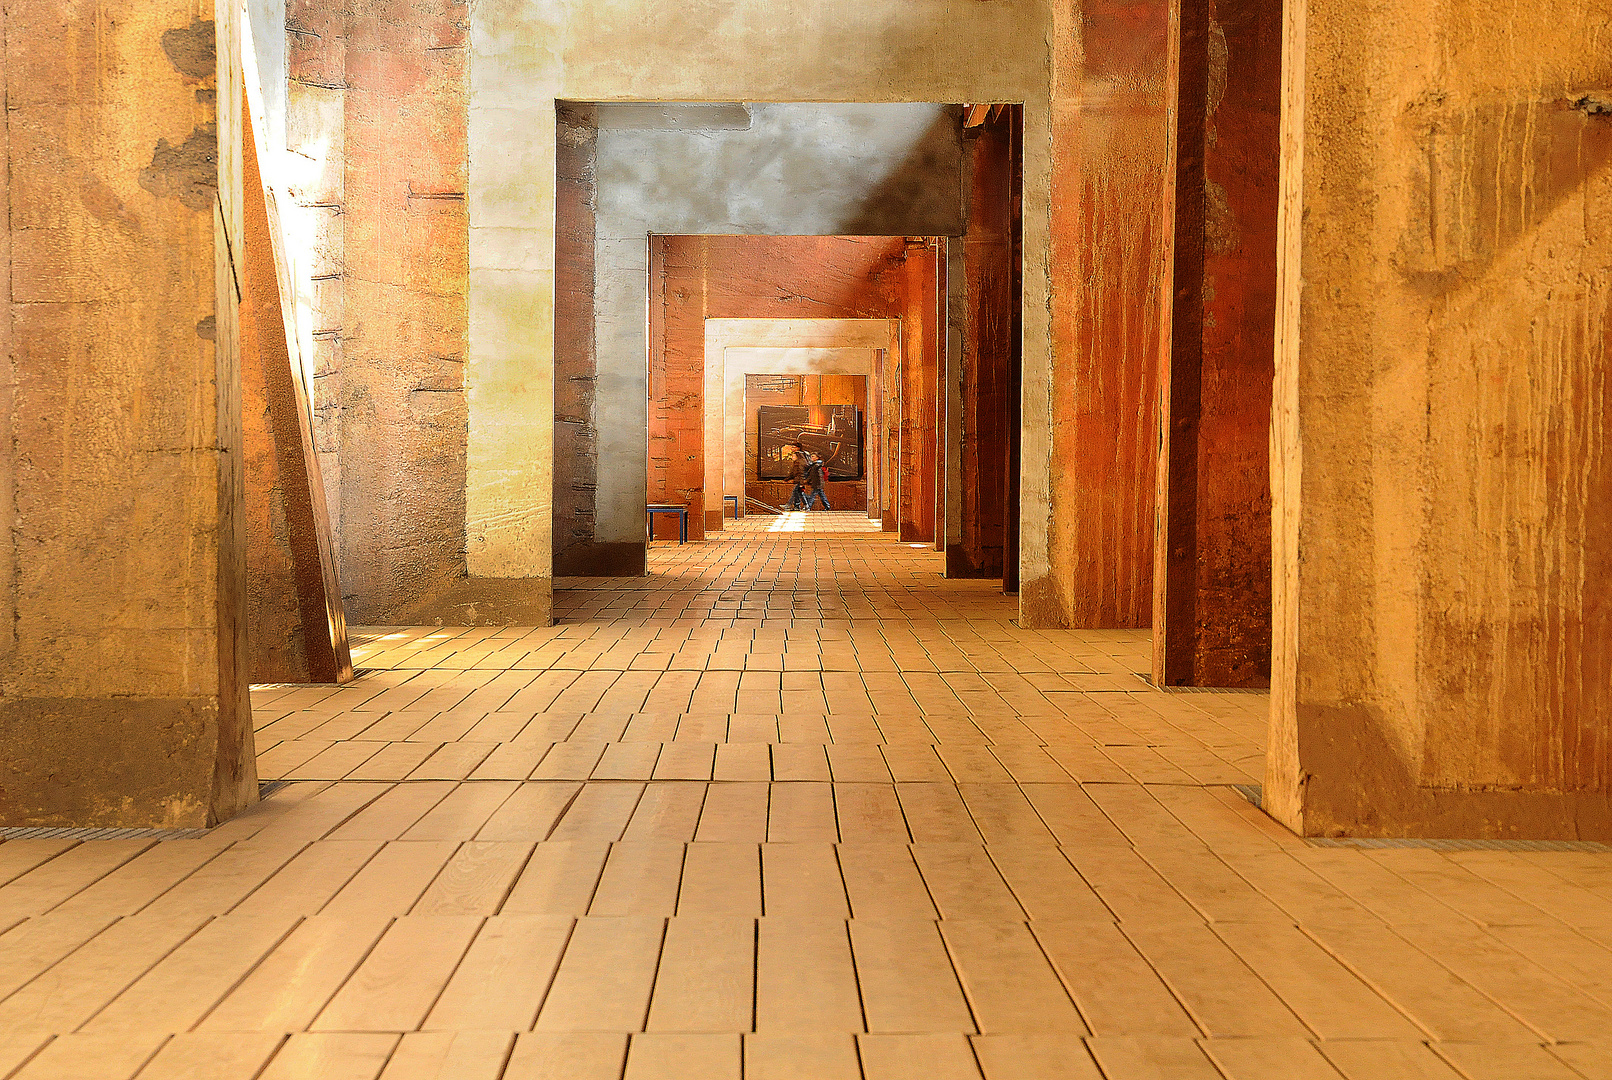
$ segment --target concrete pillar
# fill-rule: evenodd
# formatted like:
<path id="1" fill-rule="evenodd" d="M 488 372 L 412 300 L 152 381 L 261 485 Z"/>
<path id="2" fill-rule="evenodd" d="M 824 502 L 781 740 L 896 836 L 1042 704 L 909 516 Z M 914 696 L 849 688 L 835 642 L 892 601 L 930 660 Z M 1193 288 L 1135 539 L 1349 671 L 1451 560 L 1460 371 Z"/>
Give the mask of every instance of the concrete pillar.
<path id="1" fill-rule="evenodd" d="M 1270 657 L 1270 537 L 1269 426 L 1274 349 L 1278 135 L 1281 45 L 1281 0 L 1179 0 L 1179 45 L 1174 51 L 1176 150 L 1170 349 L 1160 355 L 1161 423 L 1154 586 L 1154 678 L 1157 685 L 1268 686 Z"/>
<path id="2" fill-rule="evenodd" d="M 466 504 L 468 276 L 467 154 L 468 36 L 466 6 L 452 0 L 381 0 L 349 7 L 344 36 L 344 225 L 342 364 L 343 368 L 342 575 L 355 621 L 393 623 L 443 617 L 453 623 L 470 616 L 469 605 L 499 600 L 466 589 Z"/>
<path id="3" fill-rule="evenodd" d="M 933 543 L 936 533 L 936 503 L 938 456 L 939 336 L 937 330 L 940 315 L 936 248 L 933 241 L 908 241 L 906 261 L 906 296 L 902 332 L 899 519 L 901 541 Z"/>
<path id="4" fill-rule="evenodd" d="M 901 393 L 904 365 L 904 348 L 886 350 L 882 358 L 880 426 L 877 436 L 880 441 L 880 470 L 881 528 L 883 532 L 899 534 L 900 528 L 901 470 L 900 465 Z"/>
<path id="5" fill-rule="evenodd" d="M 963 463 L 963 382 L 965 370 L 964 336 L 968 320 L 967 272 L 963 238 L 948 238 L 944 251 L 946 274 L 946 330 L 941 389 L 943 462 L 944 483 L 942 487 L 943 529 L 937 527 L 937 533 L 943 534 L 943 549 L 949 551 L 961 542 L 962 527 Z"/>
<path id="6" fill-rule="evenodd" d="M 720 278 L 743 275 L 740 267 L 712 261 L 711 238 L 650 237 L 648 426 L 648 502 L 688 505 L 690 541 L 702 541 L 713 520 L 721 527 L 721 490 L 706 491 L 706 425 L 709 405 L 706 401 L 705 319 L 719 313 L 708 310 L 713 272 Z M 662 514 L 652 523 L 656 539 L 678 539 L 679 522 Z"/>
<path id="7" fill-rule="evenodd" d="M 881 522 L 881 529 L 885 528 L 882 517 L 884 495 L 882 489 L 884 470 L 883 403 L 885 398 L 886 360 L 890 352 L 888 348 L 874 349 L 871 357 L 863 435 L 868 497 L 867 515 L 869 520 Z"/>
<path id="8" fill-rule="evenodd" d="M 554 321 L 555 409 L 553 485 L 553 558 L 556 573 L 564 575 L 605 572 L 595 558 L 594 531 L 598 480 L 597 373 L 594 294 L 597 131 L 590 106 L 562 104 L 558 112 L 555 213 L 555 298 Z M 623 572 L 642 573 L 642 557 Z"/>
<path id="9" fill-rule="evenodd" d="M 1009 351 L 1005 393 L 1006 468 L 1004 482 L 1003 570 L 1002 585 L 1004 593 L 1016 594 L 1020 592 L 1024 449 L 1028 416 L 1043 421 L 1049 414 L 1049 403 L 1044 394 L 1037 394 L 1034 401 L 1026 391 L 1025 341 L 1027 312 L 1025 290 L 1027 266 L 1026 227 L 1040 224 L 1025 214 L 1025 195 L 1031 180 L 1026 171 L 1025 139 L 1028 120 L 1025 105 L 1009 105 L 1010 161 L 1011 222 Z M 1049 428 L 1038 423 L 1038 442 L 1045 447 Z M 1037 544 L 1043 562 L 1046 554 L 1044 531 Z M 1044 489 L 1045 465 L 1037 463 L 1044 476 L 1037 486 Z"/>
<path id="10" fill-rule="evenodd" d="M 3 14 L 7 85 L 4 258 L 6 365 L 0 372 L 0 502 L 10 513 L 0 557 L 0 617 L 10 630 L 0 637 L 0 825 L 200 827 L 225 819 L 257 799 L 246 675 L 237 316 L 239 269 L 230 258 L 241 242 L 241 74 L 234 4 L 219 4 L 216 23 L 180 0 L 13 5 Z"/>
<path id="11" fill-rule="evenodd" d="M 1285 10 L 1277 351 L 1273 421 L 1275 550 L 1273 711 L 1264 805 L 1281 821 L 1307 835 L 1612 839 L 1612 454 L 1608 448 L 1612 342 L 1612 74 L 1603 42 L 1612 18 L 1610 0 L 1494 5 L 1475 0 L 1397 3 L 1294 0 Z"/>
<path id="12" fill-rule="evenodd" d="M 1013 354 L 1014 295 L 1012 117 L 1005 114 L 971 130 L 967 146 L 971 179 L 968 229 L 963 240 L 967 300 L 963 329 L 959 530 L 958 543 L 947 548 L 947 577 L 989 578 L 1002 576 L 1008 458 L 1008 393 Z"/>
<path id="13" fill-rule="evenodd" d="M 1139 628 L 1151 624 L 1158 358 L 1165 321 L 1164 260 L 1169 233 L 1164 197 L 1170 178 L 1167 76 L 1169 0 L 1096 0 L 1079 8 L 1054 4 L 1052 119 L 1051 259 L 1052 367 L 1050 374 L 1050 487 L 1044 504 L 1027 489 L 1026 514 L 1046 515 L 1046 568 L 1027 569 L 1021 597 L 1022 619 L 1029 627 Z"/>

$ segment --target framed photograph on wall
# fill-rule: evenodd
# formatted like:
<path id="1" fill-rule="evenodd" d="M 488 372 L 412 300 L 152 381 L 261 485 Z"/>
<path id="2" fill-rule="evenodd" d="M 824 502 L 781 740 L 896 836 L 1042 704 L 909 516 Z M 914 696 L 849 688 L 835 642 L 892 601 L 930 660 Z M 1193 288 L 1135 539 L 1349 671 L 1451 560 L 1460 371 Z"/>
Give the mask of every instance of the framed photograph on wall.
<path id="1" fill-rule="evenodd" d="M 788 406 L 762 405 L 758 410 L 757 480 L 788 480 L 793 464 L 786 459 L 783 447 L 792 444 L 799 445 L 824 459 L 828 479 L 833 481 L 860 480 L 864 475 L 862 411 L 852 405 Z"/>

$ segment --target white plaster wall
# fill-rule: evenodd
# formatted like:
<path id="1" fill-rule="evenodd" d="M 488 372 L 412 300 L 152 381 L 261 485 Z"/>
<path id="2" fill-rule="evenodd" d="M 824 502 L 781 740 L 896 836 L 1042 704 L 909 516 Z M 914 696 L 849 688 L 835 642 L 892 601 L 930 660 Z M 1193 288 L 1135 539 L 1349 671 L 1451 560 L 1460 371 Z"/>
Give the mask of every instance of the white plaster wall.
<path id="1" fill-rule="evenodd" d="M 472 0 L 470 147 L 470 434 L 468 452 L 467 559 L 473 575 L 548 578 L 551 574 L 553 223 L 555 101 L 709 101 L 926 102 L 1024 101 L 1026 107 L 1024 332 L 1026 497 L 1045 491 L 1045 456 L 1048 310 L 1047 257 L 1049 142 L 1050 5 L 1041 0 L 824 0 L 798 4 L 764 0 L 733 0 L 718 6 L 658 0 Z M 1030 534 L 1036 515 L 1026 515 L 1025 555 L 1046 561 L 1045 538 Z"/>

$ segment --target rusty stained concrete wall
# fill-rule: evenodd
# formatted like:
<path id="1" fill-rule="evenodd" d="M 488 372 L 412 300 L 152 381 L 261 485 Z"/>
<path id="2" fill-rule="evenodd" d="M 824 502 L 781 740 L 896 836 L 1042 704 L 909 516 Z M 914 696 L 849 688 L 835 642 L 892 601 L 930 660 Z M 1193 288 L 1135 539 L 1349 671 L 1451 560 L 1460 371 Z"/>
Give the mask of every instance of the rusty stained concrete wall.
<path id="1" fill-rule="evenodd" d="M 1154 588 L 1154 680 L 1161 685 L 1256 687 L 1270 684 L 1270 407 L 1274 357 L 1278 151 L 1280 106 L 1281 6 L 1278 0 L 1189 0 L 1180 4 L 1180 42 L 1175 75 L 1177 148 L 1172 255 L 1174 281 L 1170 351 L 1161 360 L 1162 454 L 1159 466 Z"/>
<path id="2" fill-rule="evenodd" d="M 1054 5 L 1052 113 L 1051 280 L 1052 347 L 1057 360 L 1047 376 L 1032 368 L 1033 349 L 1026 347 L 1022 618 L 1027 627 L 1139 628 L 1151 624 L 1158 358 L 1167 324 L 1164 262 L 1170 231 L 1165 215 L 1169 157 L 1166 92 L 1170 0 L 1098 0 L 1077 12 Z M 1036 382 L 1047 378 L 1050 414 L 1038 414 Z"/>
<path id="3" fill-rule="evenodd" d="M 945 240 L 908 240 L 906 244 L 902 347 L 898 378 L 901 396 L 897 518 L 901 542 L 935 543 L 940 514 L 937 497 L 940 442 L 940 365 L 943 319 L 939 269 L 945 248 Z"/>
<path id="4" fill-rule="evenodd" d="M 722 528 L 720 499 L 704 495 L 713 482 L 711 449 L 720 447 L 720 425 L 707 409 L 706 318 L 779 319 L 901 318 L 905 302 L 905 243 L 902 237 L 820 236 L 667 236 L 654 238 L 651 253 L 658 253 L 660 272 L 652 285 L 652 309 L 663 316 L 663 333 L 650 359 L 650 434 L 653 466 L 648 497 L 653 501 L 681 502 L 704 507 L 703 522 L 691 521 L 691 537 Z M 877 429 L 870 415 L 870 431 Z"/>
<path id="5" fill-rule="evenodd" d="M 902 380 L 903 351 L 898 347 L 892 347 L 881 359 L 876 391 L 872 396 L 876 405 L 872 445 L 875 449 L 877 474 L 874 494 L 878 503 L 882 531 L 898 535 L 900 526 L 900 435 L 902 419 Z M 903 289 L 903 312 L 905 308 L 905 295 Z"/>
<path id="6" fill-rule="evenodd" d="M 7 360 L 0 372 L 0 480 L 8 513 L 0 610 L 11 630 L 0 639 L 0 825 L 199 827 L 216 823 L 257 800 L 245 659 L 236 270 L 228 254 L 241 236 L 240 68 L 233 7 L 221 5 L 218 23 L 198 18 L 194 2 L 103 2 L 13 6 L 3 13 L 7 87 L 4 258 L 8 305 L 0 325 Z"/>
<path id="7" fill-rule="evenodd" d="M 711 237 L 654 237 L 649 240 L 649 307 L 647 501 L 689 506 L 688 539 L 704 540 L 708 531 L 721 530 L 723 503 L 716 492 L 707 501 L 705 489 L 705 319 L 711 315 L 712 264 Z M 623 561 L 643 559 L 638 545 L 622 545 Z M 661 538 L 660 529 L 676 523 L 664 518 L 651 522 L 651 538 Z"/>
<path id="8" fill-rule="evenodd" d="M 1608 449 L 1612 347 L 1612 4 L 1608 0 L 1501 7 L 1466 0 L 1366 5 L 1306 0 L 1289 6 L 1285 30 L 1279 310 L 1273 445 L 1276 571 L 1272 741 L 1264 803 L 1279 820 L 1308 835 L 1507 837 L 1612 840 L 1612 454 Z"/>
<path id="9" fill-rule="evenodd" d="M 947 577 L 1001 578 L 1003 571 L 1009 441 L 1007 400 L 1014 362 L 1014 231 L 1013 114 L 1007 114 L 969 131 L 965 145 L 970 177 L 968 225 L 961 244 L 962 308 L 959 324 L 962 340 L 955 398 L 958 413 L 947 434 L 959 443 L 947 492 L 955 501 L 955 525 L 946 548 Z"/>

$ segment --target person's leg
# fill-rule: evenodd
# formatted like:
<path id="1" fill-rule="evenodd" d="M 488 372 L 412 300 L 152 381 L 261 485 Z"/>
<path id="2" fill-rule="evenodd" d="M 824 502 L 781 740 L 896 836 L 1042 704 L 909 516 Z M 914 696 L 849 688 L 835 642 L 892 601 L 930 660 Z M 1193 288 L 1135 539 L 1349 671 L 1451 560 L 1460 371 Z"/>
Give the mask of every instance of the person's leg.
<path id="1" fill-rule="evenodd" d="M 787 506 L 788 510 L 793 511 L 804 509 L 803 485 L 799 484 L 795 484 Z"/>

